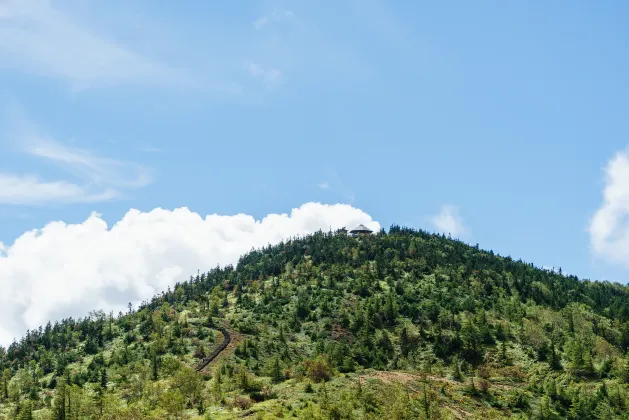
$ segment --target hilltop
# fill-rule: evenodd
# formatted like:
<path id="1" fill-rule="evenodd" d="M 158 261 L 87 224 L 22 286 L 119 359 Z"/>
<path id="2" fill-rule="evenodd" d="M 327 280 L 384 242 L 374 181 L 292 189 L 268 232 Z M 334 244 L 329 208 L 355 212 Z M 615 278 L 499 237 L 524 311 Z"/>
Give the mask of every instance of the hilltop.
<path id="1" fill-rule="evenodd" d="M 253 251 L 241 257 L 238 264 L 200 273 L 143 303 L 139 308 L 118 314 L 95 311 L 81 319 L 66 319 L 28 332 L 19 342 L 0 350 L 0 418 L 29 419 L 153 419 L 304 418 L 309 419 L 526 418 L 627 418 L 626 409 L 629 405 L 629 290 L 624 285 L 584 280 L 543 269 L 439 235 L 393 226 L 389 231 L 353 238 L 340 233 L 322 232 Z M 206 359 L 215 349 L 218 356 L 210 361 Z"/>

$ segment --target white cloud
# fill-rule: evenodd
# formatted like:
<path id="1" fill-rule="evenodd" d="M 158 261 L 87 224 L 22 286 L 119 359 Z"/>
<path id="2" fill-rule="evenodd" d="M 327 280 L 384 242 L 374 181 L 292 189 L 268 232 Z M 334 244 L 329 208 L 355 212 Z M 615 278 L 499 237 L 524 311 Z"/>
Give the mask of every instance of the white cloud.
<path id="1" fill-rule="evenodd" d="M 611 262 L 621 264 L 629 267 L 629 152 L 621 151 L 614 156 L 608 163 L 605 170 L 605 186 L 603 190 L 603 201 L 591 220 L 588 229 L 592 251 L 597 255 Z"/>
<path id="2" fill-rule="evenodd" d="M 321 189 L 325 190 L 330 189 L 330 186 L 328 182 L 325 182 L 318 184 L 318 187 Z"/>
<path id="3" fill-rule="evenodd" d="M 459 208 L 452 205 L 446 204 L 441 207 L 440 212 L 436 215 L 429 218 L 429 220 L 437 231 L 457 237 L 468 235 L 468 230 L 464 224 L 462 219 L 459 214 Z"/>
<path id="4" fill-rule="evenodd" d="M 324 205 L 317 203 L 307 203 L 287 214 L 271 214 L 260 220 L 244 214 L 230 216 L 212 215 L 204 217 L 185 208 L 172 210 L 156 209 L 146 213 L 131 209 L 121 220 L 111 227 L 96 213 L 80 224 L 50 223 L 43 228 L 25 233 L 8 246 L 0 244 L 0 327 L 0 343 L 5 344 L 47 321 L 69 316 L 85 316 L 92 309 L 123 310 L 130 301 L 136 303 L 149 298 L 200 270 L 208 270 L 218 265 L 235 264 L 241 254 L 248 252 L 253 247 L 260 247 L 296 235 L 362 224 L 377 232 L 381 226 L 364 212 L 349 205 Z"/>
<path id="5" fill-rule="evenodd" d="M 168 84 L 179 83 L 183 80 L 180 72 L 132 51 L 117 43 L 91 31 L 83 24 L 56 8 L 47 0 L 0 0 L 0 67 L 17 69 L 39 75 L 68 81 L 76 90 L 123 83 L 156 84 Z"/>

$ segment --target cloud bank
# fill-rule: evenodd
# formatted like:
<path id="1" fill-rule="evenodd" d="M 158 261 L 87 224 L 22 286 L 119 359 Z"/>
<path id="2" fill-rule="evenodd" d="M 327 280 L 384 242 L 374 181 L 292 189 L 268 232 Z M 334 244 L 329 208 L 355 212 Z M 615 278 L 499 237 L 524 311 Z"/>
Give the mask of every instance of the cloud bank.
<path id="1" fill-rule="evenodd" d="M 594 254 L 610 262 L 619 264 L 629 267 L 629 151 L 620 151 L 608 163 L 605 169 L 605 185 L 603 191 L 603 201 L 591 220 L 588 230 L 590 237 L 590 245 Z"/>
<path id="2" fill-rule="evenodd" d="M 377 232 L 381 226 L 362 210 L 343 204 L 330 205 L 307 203 L 287 214 L 269 214 L 260 221 L 247 214 L 202 216 L 185 208 L 167 210 L 159 208 L 148 212 L 132 210 L 111 227 L 96 213 L 90 215 L 82 224 L 71 224 L 52 222 L 42 228 L 24 233 L 9 246 L 0 243 L 0 287 L 3 292 L 0 296 L 0 345 L 7 345 L 15 338 L 21 337 L 27 330 L 36 328 L 50 320 L 57 320 L 69 316 L 84 316 L 94 309 L 122 311 L 130 301 L 136 304 L 201 270 L 208 270 L 218 265 L 235 264 L 240 256 L 255 247 L 264 246 L 292 236 L 356 225 L 362 223 Z"/>

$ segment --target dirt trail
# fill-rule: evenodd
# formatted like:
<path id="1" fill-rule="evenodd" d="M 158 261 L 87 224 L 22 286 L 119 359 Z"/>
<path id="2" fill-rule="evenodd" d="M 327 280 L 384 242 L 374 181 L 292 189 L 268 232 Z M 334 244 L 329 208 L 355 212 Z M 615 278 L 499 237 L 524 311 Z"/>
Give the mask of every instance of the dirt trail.
<path id="1" fill-rule="evenodd" d="M 400 383 L 406 385 L 410 382 L 426 380 L 433 382 L 447 383 L 454 386 L 459 386 L 463 385 L 462 383 L 451 379 L 429 375 L 421 375 L 402 372 L 390 371 L 378 371 L 369 375 L 361 375 L 360 378 L 361 383 L 365 379 L 375 378 L 380 380 L 384 383 L 390 384 L 393 383 Z M 490 382 L 490 386 L 497 389 L 508 390 L 512 390 L 513 386 Z"/>
<path id="2" fill-rule="evenodd" d="M 207 372 L 208 367 L 215 365 L 217 361 L 222 360 L 232 354 L 239 343 L 243 341 L 244 337 L 243 335 L 230 329 L 229 330 L 225 327 L 217 328 L 223 336 L 223 341 L 205 358 L 197 365 L 197 371 L 202 372 Z"/>
<path id="3" fill-rule="evenodd" d="M 231 339 L 227 346 L 207 365 L 206 368 L 210 366 L 214 365 L 218 362 L 228 357 L 234 352 L 236 347 L 243 341 L 245 336 L 243 334 L 230 330 Z"/>

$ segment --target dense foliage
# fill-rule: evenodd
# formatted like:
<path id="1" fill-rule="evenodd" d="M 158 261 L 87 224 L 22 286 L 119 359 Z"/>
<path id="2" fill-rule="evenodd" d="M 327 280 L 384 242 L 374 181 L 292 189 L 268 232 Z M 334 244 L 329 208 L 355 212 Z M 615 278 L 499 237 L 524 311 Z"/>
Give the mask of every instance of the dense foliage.
<path id="1" fill-rule="evenodd" d="M 68 319 L 28 332 L 19 342 L 0 350 L 0 418 L 82 419 L 87 418 L 226 418 L 249 414 L 263 418 L 432 418 L 628 418 L 629 396 L 629 291 L 624 285 L 586 281 L 494 254 L 446 237 L 394 226 L 387 232 L 355 238 L 332 232 L 297 238 L 247 254 L 236 264 L 197 275 L 124 314 L 94 312 L 84 319 Z M 219 358 L 198 374 L 193 367 L 223 339 L 217 328 L 221 324 L 232 330 L 235 339 Z"/>

